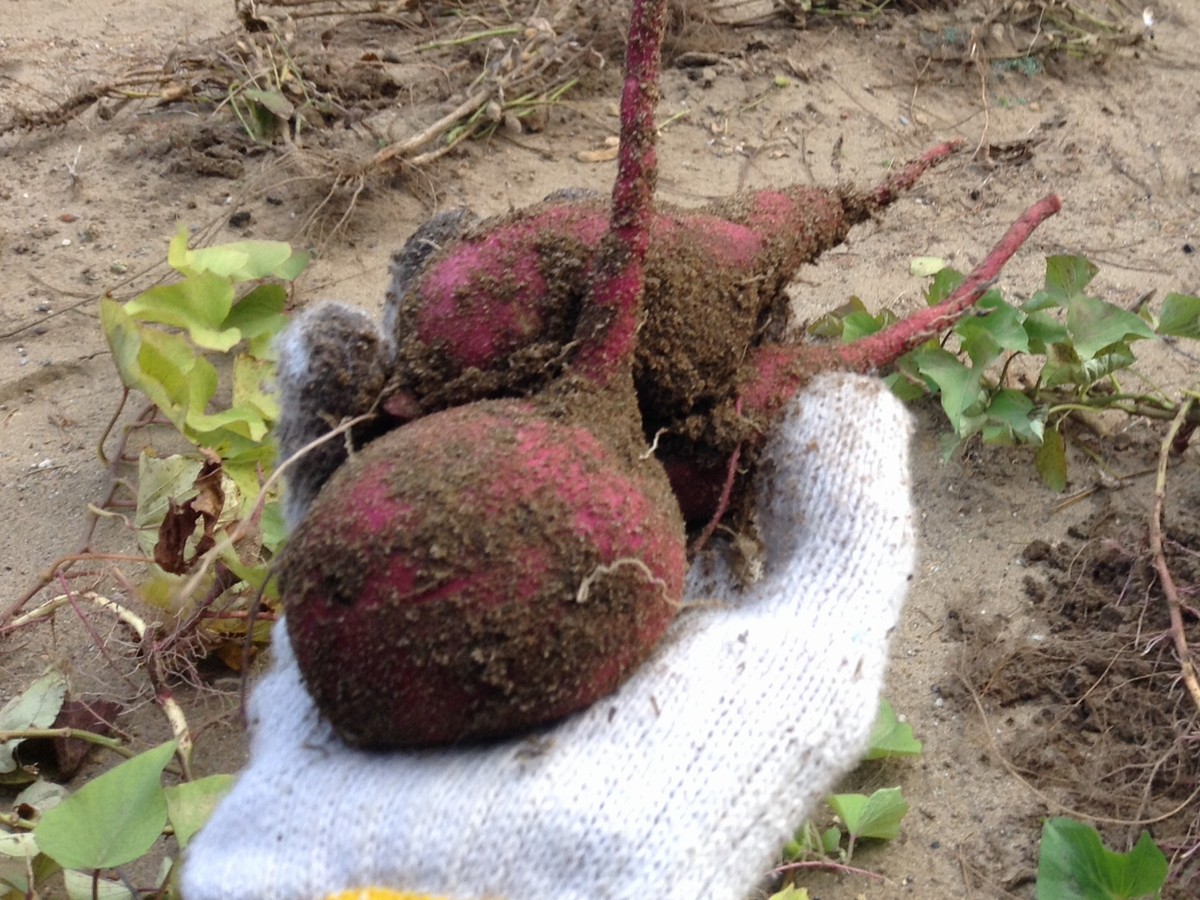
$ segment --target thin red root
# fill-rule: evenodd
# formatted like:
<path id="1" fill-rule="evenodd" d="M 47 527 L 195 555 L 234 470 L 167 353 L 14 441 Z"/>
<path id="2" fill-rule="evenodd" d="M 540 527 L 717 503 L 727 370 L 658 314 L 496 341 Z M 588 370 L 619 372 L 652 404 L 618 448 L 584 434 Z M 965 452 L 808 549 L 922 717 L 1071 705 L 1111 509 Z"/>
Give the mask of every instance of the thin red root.
<path id="1" fill-rule="evenodd" d="M 703 530 L 689 549 L 689 557 L 697 553 L 705 547 L 720 524 L 729 508 L 740 462 L 742 446 L 740 443 L 734 450 L 729 460 L 725 480 L 717 504 L 716 510 Z M 735 411 L 739 416 L 742 412 L 742 406 L 740 398 L 735 404 Z"/>

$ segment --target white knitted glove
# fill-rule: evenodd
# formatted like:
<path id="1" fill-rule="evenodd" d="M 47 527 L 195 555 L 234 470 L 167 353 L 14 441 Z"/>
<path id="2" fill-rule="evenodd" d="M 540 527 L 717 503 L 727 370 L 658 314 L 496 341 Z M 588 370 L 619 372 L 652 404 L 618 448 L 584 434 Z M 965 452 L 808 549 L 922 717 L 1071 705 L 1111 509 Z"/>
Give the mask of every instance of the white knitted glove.
<path id="1" fill-rule="evenodd" d="M 760 470 L 760 524 L 766 543 L 765 576 L 751 589 L 739 592 L 719 566 L 692 569 L 688 602 L 660 648 L 616 694 L 538 735 L 492 745 L 379 754 L 348 749 L 319 717 L 303 687 L 282 626 L 275 629 L 275 662 L 251 698 L 252 763 L 187 852 L 182 878 L 184 900 L 314 900 L 340 890 L 376 886 L 466 900 L 743 900 L 759 885 L 806 814 L 860 758 L 875 717 L 887 651 L 914 562 L 907 459 L 909 416 L 876 379 L 829 373 L 818 377 L 791 407 L 769 443 Z"/>

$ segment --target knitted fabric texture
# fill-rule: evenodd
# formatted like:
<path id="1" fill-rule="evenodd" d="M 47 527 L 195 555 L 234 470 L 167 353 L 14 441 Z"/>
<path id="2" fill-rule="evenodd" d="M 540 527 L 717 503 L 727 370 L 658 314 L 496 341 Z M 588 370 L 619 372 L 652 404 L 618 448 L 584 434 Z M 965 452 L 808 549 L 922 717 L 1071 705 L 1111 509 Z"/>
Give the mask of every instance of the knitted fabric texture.
<path id="1" fill-rule="evenodd" d="M 374 885 L 456 898 L 518 900 L 743 900 L 774 866 L 781 847 L 834 782 L 859 760 L 875 717 L 888 647 L 914 563 L 907 453 L 909 421 L 900 404 L 874 379 L 832 373 L 818 377 L 788 410 L 766 448 L 760 481 L 760 525 L 766 544 L 764 576 L 750 589 L 737 590 L 721 559 L 702 559 L 691 568 L 687 604 L 661 647 L 615 695 L 535 736 L 486 746 L 374 754 L 346 748 L 320 718 L 303 687 L 282 626 L 275 629 L 275 659 L 251 701 L 252 762 L 188 851 L 181 881 L 185 900 L 316 900 L 335 891 Z"/>

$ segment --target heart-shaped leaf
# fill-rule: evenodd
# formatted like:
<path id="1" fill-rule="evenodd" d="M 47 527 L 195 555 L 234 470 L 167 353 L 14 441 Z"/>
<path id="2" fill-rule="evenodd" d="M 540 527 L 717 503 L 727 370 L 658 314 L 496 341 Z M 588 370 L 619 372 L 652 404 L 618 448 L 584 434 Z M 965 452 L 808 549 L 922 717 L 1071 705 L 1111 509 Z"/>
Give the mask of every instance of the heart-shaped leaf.
<path id="1" fill-rule="evenodd" d="M 175 742 L 168 742 L 138 755 L 99 776 L 44 815 L 33 832 L 43 852 L 65 868 L 87 870 L 108 868 L 123 865 L 145 854 L 162 832 L 167 820 L 167 804 L 160 777 L 175 751 Z"/>

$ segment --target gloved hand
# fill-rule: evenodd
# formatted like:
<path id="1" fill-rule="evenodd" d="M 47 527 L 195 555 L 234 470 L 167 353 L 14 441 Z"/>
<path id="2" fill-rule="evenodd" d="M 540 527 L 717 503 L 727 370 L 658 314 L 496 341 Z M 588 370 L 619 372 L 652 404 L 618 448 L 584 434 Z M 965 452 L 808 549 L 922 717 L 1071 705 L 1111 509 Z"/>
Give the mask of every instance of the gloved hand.
<path id="1" fill-rule="evenodd" d="M 339 891 L 371 885 L 462 900 L 697 900 L 743 900 L 759 885 L 806 814 L 860 758 L 875 717 L 888 648 L 914 562 L 907 456 L 909 416 L 879 382 L 859 375 L 819 375 L 791 405 L 766 446 L 758 487 L 766 566 L 759 582 L 742 591 L 719 556 L 707 555 L 692 567 L 686 605 L 661 646 L 616 694 L 553 727 L 497 744 L 379 754 L 348 749 L 321 719 L 304 689 L 282 625 L 275 627 L 274 663 L 254 692 L 250 705 L 251 763 L 186 853 L 182 876 L 184 900 L 316 900 Z"/>

